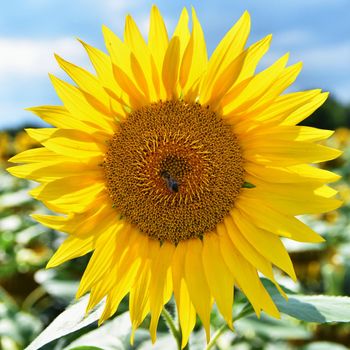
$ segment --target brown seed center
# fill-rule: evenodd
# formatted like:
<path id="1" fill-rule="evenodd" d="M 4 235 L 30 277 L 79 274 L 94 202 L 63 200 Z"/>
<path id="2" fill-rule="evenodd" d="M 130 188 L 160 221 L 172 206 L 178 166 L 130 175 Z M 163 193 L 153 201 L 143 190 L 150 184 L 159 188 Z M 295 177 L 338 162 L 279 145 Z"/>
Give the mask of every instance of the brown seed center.
<path id="1" fill-rule="evenodd" d="M 198 104 L 181 101 L 168 101 L 151 104 L 132 112 L 119 128 L 110 141 L 103 165 L 106 181 L 106 186 L 115 208 L 129 223 L 136 225 L 141 232 L 160 241 L 168 241 L 176 244 L 180 241 L 203 236 L 207 232 L 214 230 L 216 226 L 233 207 L 244 181 L 244 174 L 242 153 L 236 137 L 229 126 L 211 110 Z"/>

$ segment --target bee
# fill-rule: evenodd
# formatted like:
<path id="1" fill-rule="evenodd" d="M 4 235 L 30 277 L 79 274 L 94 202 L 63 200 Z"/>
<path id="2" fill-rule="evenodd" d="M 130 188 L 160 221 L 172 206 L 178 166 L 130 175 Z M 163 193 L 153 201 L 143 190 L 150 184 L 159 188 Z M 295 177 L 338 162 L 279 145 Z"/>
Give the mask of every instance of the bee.
<path id="1" fill-rule="evenodd" d="M 177 193 L 179 190 L 179 184 L 176 179 L 172 178 L 170 174 L 166 171 L 162 171 L 160 175 L 164 180 L 166 184 L 168 189 L 172 192 L 173 192 Z"/>

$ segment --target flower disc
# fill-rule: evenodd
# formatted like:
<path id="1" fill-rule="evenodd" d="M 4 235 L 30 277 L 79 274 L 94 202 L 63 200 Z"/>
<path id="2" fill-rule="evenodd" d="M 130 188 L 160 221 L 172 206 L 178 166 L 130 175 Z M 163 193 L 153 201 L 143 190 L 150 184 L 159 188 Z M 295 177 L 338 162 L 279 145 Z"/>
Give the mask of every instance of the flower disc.
<path id="1" fill-rule="evenodd" d="M 181 240 L 202 236 L 207 232 L 211 232 L 232 208 L 244 182 L 244 176 L 242 152 L 230 125 L 224 123 L 217 114 L 197 103 L 188 103 L 181 101 L 167 101 L 152 104 L 141 108 L 130 114 L 110 141 L 103 165 L 104 167 L 108 191 L 115 207 L 127 221 L 138 226 L 141 232 L 160 241 L 169 241 L 177 244 Z"/>

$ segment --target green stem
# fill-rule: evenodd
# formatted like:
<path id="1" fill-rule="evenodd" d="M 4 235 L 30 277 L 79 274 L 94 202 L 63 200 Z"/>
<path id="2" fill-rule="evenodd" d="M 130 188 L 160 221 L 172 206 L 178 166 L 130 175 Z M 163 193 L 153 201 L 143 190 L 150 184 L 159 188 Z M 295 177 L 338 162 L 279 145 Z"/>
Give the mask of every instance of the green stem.
<path id="1" fill-rule="evenodd" d="M 227 324 L 223 324 L 215 333 L 211 339 L 212 340 L 208 343 L 206 348 L 205 349 L 205 350 L 209 350 L 213 348 L 213 347 L 216 343 L 218 339 L 228 328 Z M 238 320 L 254 312 L 250 304 L 246 304 L 241 311 L 237 316 L 233 318 L 233 322 Z"/>
<path id="2" fill-rule="evenodd" d="M 227 328 L 228 328 L 226 324 L 223 324 L 215 333 L 213 336 L 205 349 L 206 350 L 210 350 L 216 343 L 216 342 L 218 339 Z"/>
<path id="3" fill-rule="evenodd" d="M 166 322 L 171 332 L 175 338 L 178 346 L 178 349 L 181 350 L 181 335 L 180 331 L 176 328 L 174 321 L 171 315 L 166 309 L 165 306 L 162 311 L 162 315 Z"/>
<path id="4" fill-rule="evenodd" d="M 22 309 L 28 311 L 26 312 L 30 312 L 34 304 L 43 297 L 46 293 L 45 289 L 41 286 L 39 286 L 30 293 L 23 302 L 22 307 Z"/>

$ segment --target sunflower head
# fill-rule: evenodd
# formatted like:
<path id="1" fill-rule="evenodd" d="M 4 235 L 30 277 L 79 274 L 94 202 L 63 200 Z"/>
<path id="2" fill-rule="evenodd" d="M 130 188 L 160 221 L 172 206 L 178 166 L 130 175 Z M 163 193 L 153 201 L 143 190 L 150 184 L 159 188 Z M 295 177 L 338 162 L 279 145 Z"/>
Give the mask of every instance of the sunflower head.
<path id="1" fill-rule="evenodd" d="M 186 345 L 198 314 L 210 339 L 210 313 L 214 301 L 227 323 L 231 327 L 234 286 L 239 287 L 249 300 L 258 316 L 262 311 L 279 318 L 279 312 L 259 279 L 260 272 L 279 287 L 274 277 L 273 265 L 295 279 L 293 265 L 279 237 L 308 242 L 319 242 L 323 239 L 295 217 L 300 214 L 328 212 L 338 207 L 340 202 L 333 198 L 336 192 L 325 184 L 339 179 L 336 175 L 310 164 L 336 158 L 341 152 L 317 143 L 331 136 L 332 132 L 297 125 L 325 101 L 327 94 L 317 90 L 283 93 L 300 72 L 301 64 L 287 65 L 288 55 L 283 56 L 265 70 L 255 73 L 258 63 L 269 48 L 271 35 L 246 48 L 246 43 L 250 29 L 250 19 L 247 11 L 228 32 L 208 60 L 203 32 L 194 10 L 192 10 L 192 31 L 188 27 L 189 16 L 185 8 L 182 12 L 175 30 L 170 38 L 158 9 L 153 5 L 147 43 L 130 15 L 126 19 L 123 41 L 105 26 L 103 32 L 108 54 L 82 42 L 95 70 L 91 73 L 68 62 L 57 56 L 58 63 L 74 81 L 75 86 L 52 76 L 52 82 L 63 105 L 38 107 L 30 109 L 54 128 L 27 129 L 27 133 L 43 147 L 25 151 L 13 157 L 11 161 L 25 164 L 7 169 L 16 176 L 31 179 L 41 184 L 30 193 L 58 215 L 32 215 L 42 224 L 67 233 L 68 237 L 50 260 L 48 268 L 93 251 L 76 296 L 90 292 L 89 310 L 106 297 L 106 304 L 100 323 L 116 313 L 122 299 L 129 294 L 129 309 L 134 331 L 150 312 L 150 332 L 154 342 L 161 310 L 174 293 L 182 332 L 182 348 Z"/>
<path id="2" fill-rule="evenodd" d="M 177 100 L 149 104 L 131 113 L 126 120 L 120 123 L 119 129 L 109 142 L 103 165 L 106 181 L 106 187 L 114 206 L 126 220 L 139 228 L 141 232 L 161 242 L 166 241 L 176 244 L 180 241 L 202 237 L 207 232 L 214 230 L 216 226 L 232 208 L 244 181 L 243 159 L 241 149 L 230 125 L 225 123 L 210 109 L 199 104 Z"/>

